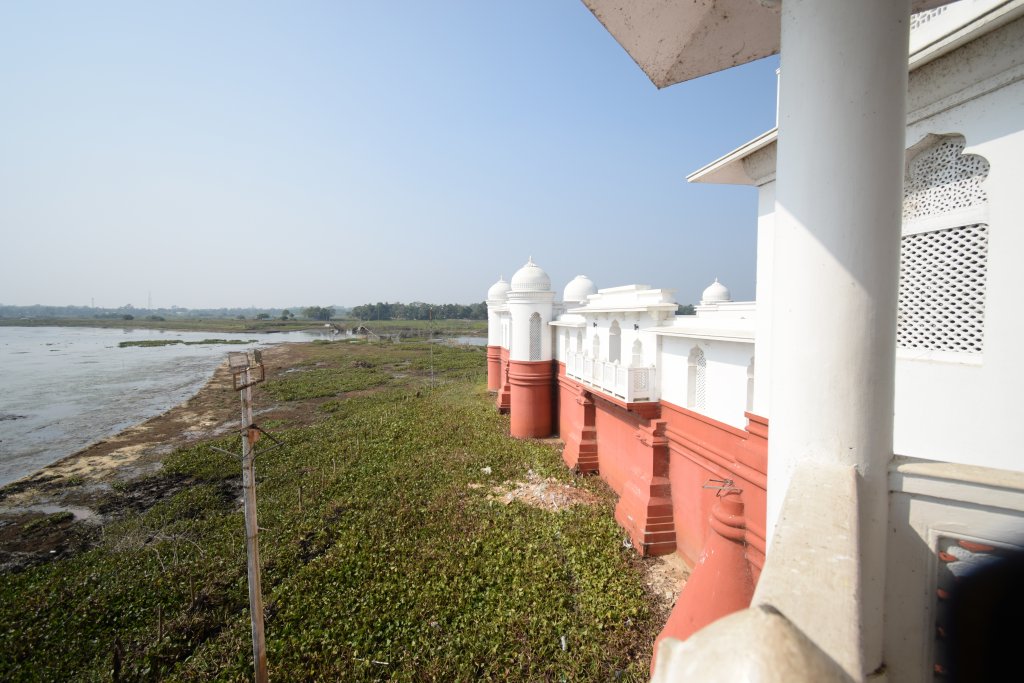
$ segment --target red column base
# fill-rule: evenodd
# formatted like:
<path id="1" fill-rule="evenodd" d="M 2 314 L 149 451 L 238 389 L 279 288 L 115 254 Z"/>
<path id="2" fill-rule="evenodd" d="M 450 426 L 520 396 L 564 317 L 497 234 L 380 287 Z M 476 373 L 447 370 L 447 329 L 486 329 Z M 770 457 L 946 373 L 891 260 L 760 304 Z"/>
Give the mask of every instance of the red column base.
<path id="1" fill-rule="evenodd" d="M 615 509 L 615 519 L 628 533 L 635 549 L 643 556 L 668 555 L 676 549 L 675 526 L 672 511 L 671 491 L 668 476 L 668 442 L 664 434 L 665 422 L 657 421 L 648 426 L 640 427 L 637 434 L 640 451 Z"/>
<path id="2" fill-rule="evenodd" d="M 552 436 L 552 400 L 553 366 L 551 361 L 509 361 L 510 409 L 510 434 L 516 438 L 540 438 Z"/>
<path id="3" fill-rule="evenodd" d="M 656 639 L 655 652 L 660 641 L 666 637 L 684 640 L 697 631 L 724 616 L 749 607 L 754 587 L 749 565 L 745 555 L 745 528 L 744 505 L 735 491 L 719 498 L 709 516 L 710 533 L 697 565 L 694 569 L 664 628 Z M 652 659 L 652 675 L 654 663 Z"/>
<path id="4" fill-rule="evenodd" d="M 496 398 L 496 405 L 500 413 L 506 414 L 510 411 L 511 401 L 510 397 L 511 389 L 509 383 L 509 361 L 508 356 L 509 352 L 506 348 L 499 347 L 499 383 L 498 394 Z"/>
<path id="5" fill-rule="evenodd" d="M 496 392 L 500 390 L 502 383 L 501 360 L 502 347 L 489 345 L 486 352 L 487 362 L 487 387 L 489 392 Z"/>

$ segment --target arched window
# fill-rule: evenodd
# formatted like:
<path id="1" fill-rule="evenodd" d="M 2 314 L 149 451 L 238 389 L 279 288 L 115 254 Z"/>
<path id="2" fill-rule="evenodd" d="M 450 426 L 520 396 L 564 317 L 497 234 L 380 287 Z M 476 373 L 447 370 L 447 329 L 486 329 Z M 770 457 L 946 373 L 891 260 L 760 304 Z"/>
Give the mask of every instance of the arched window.
<path id="1" fill-rule="evenodd" d="M 631 367 L 643 367 L 643 350 L 641 341 L 637 338 L 632 345 L 632 352 Z"/>
<path id="2" fill-rule="evenodd" d="M 609 362 L 621 362 L 621 330 L 617 321 L 613 321 L 609 331 L 609 347 L 608 358 Z"/>
<path id="3" fill-rule="evenodd" d="M 691 351 L 688 358 L 688 376 L 687 407 L 701 411 L 705 410 L 706 400 L 706 359 L 703 351 L 696 345 Z"/>
<path id="4" fill-rule="evenodd" d="M 529 322 L 529 360 L 533 361 L 537 361 L 541 360 L 541 319 L 539 313 L 534 312 L 530 317 Z"/>
<path id="5" fill-rule="evenodd" d="M 747 387 L 746 410 L 748 412 L 753 412 L 754 398 L 754 391 L 755 361 L 754 357 L 751 357 L 747 370 Z"/>
<path id="6" fill-rule="evenodd" d="M 595 361 L 600 360 L 600 339 L 599 335 L 595 331 L 592 339 L 592 356 Z"/>
<path id="7" fill-rule="evenodd" d="M 583 340 L 584 336 L 582 328 L 577 331 L 576 340 L 576 345 L 575 352 L 582 354 L 584 349 L 584 344 Z"/>

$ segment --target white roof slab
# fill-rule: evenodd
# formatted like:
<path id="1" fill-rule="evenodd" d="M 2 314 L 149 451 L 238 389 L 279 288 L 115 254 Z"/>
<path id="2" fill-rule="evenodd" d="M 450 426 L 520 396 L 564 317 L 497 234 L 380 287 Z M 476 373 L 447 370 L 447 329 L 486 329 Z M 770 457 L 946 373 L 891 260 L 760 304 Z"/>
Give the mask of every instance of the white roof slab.
<path id="1" fill-rule="evenodd" d="M 647 285 L 627 285 L 625 286 L 599 289 L 597 293 L 589 295 L 586 306 L 569 309 L 568 313 L 585 315 L 599 313 L 637 312 L 644 311 L 650 312 L 661 311 L 673 312 L 679 308 L 673 297 L 674 289 L 654 289 Z"/>
<path id="2" fill-rule="evenodd" d="M 909 69 L 912 71 L 960 46 L 1000 27 L 1024 14 L 1024 0 L 960 0 L 962 1 L 915 15 L 911 22 Z M 757 186 L 774 179 L 778 128 L 773 128 L 688 175 L 687 181 L 693 183 L 726 184 Z"/>
<path id="3" fill-rule="evenodd" d="M 753 343 L 755 339 L 755 320 L 751 318 L 706 318 L 699 316 L 677 316 L 671 325 L 647 328 L 642 331 L 662 336 L 680 337 L 721 341 Z"/>
<path id="4" fill-rule="evenodd" d="M 780 0 L 610 0 L 582 0 L 585 4 L 658 88 L 662 88 L 769 56 L 778 53 L 780 42 Z M 911 0 L 912 12 L 918 12 L 947 4 L 952 0 Z"/>

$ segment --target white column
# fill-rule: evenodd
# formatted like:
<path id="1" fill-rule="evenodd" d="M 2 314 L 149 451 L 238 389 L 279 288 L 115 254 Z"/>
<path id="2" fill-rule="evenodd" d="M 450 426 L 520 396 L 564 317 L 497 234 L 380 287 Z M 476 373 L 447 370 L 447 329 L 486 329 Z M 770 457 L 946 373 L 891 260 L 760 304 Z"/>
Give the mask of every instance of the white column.
<path id="1" fill-rule="evenodd" d="M 768 522 L 770 539 L 792 474 L 803 462 L 827 462 L 855 467 L 859 475 L 857 519 L 862 552 L 860 585 L 855 587 L 861 603 L 863 673 L 870 673 L 881 661 L 887 502 L 886 468 L 892 456 L 895 331 L 904 149 L 909 19 L 909 0 L 785 0 L 782 4 L 781 70 L 778 152 L 771 364 L 772 381 L 769 450 Z"/>
<path id="2" fill-rule="evenodd" d="M 501 317 L 496 308 L 504 303 L 497 301 L 493 302 L 487 301 L 488 315 L 488 346 L 500 346 L 502 342 Z"/>

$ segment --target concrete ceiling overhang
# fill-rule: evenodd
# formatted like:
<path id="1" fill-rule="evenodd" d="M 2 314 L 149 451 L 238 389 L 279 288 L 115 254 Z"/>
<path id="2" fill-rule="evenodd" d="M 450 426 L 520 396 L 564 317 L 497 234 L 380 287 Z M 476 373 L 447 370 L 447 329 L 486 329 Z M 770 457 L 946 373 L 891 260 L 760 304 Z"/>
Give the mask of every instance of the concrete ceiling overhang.
<path id="1" fill-rule="evenodd" d="M 585 4 L 658 88 L 664 87 L 746 63 L 778 53 L 780 41 L 780 14 L 784 0 L 582 0 Z M 912 13 L 946 5 L 953 0 L 911 0 Z"/>

